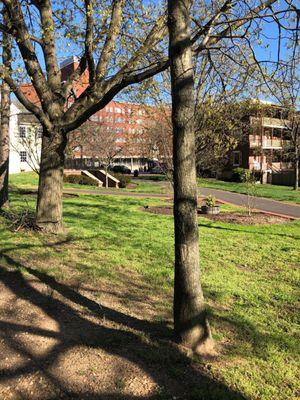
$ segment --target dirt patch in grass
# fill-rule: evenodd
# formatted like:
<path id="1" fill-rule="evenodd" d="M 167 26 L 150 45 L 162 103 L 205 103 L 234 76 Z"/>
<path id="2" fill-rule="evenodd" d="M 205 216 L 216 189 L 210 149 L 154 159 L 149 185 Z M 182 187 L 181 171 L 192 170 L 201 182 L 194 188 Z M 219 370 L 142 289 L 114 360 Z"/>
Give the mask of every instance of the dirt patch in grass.
<path id="1" fill-rule="evenodd" d="M 128 189 L 135 189 L 138 185 L 134 183 L 130 183 L 125 187 Z"/>
<path id="2" fill-rule="evenodd" d="M 277 224 L 286 223 L 292 220 L 290 219 L 281 217 L 269 214 L 266 214 L 261 212 L 257 212 L 253 213 L 249 216 L 248 214 L 244 213 L 235 213 L 228 212 L 224 213 L 221 213 L 217 215 L 202 215 L 214 221 L 219 221 L 228 223 L 246 225 L 252 225 L 273 224 Z"/>
<path id="3" fill-rule="evenodd" d="M 251 216 L 245 213 L 231 212 L 226 212 L 215 215 L 202 214 L 199 209 L 198 214 L 204 217 L 212 220 L 217 221 L 235 224 L 248 225 L 253 225 L 260 224 L 258 225 L 269 224 L 277 224 L 286 223 L 292 220 L 292 219 L 282 217 L 264 213 L 260 212 L 256 212 L 251 214 Z M 156 214 L 169 215 L 173 215 L 173 207 L 169 206 L 154 206 L 152 207 L 148 206 L 144 206 L 143 209 L 144 211 Z"/>
<path id="4" fill-rule="evenodd" d="M 144 206 L 143 209 L 144 211 L 156 214 L 169 215 L 173 215 L 173 207 L 169 206 Z"/>
<path id="5" fill-rule="evenodd" d="M 36 400 L 75 399 L 104 400 L 183 399 L 245 399 L 241 394 L 229 388 L 210 374 L 208 366 L 203 363 L 196 363 L 172 341 L 172 330 L 167 324 L 155 322 L 151 309 L 151 300 L 146 293 L 142 283 L 136 275 L 131 286 L 119 284 L 115 287 L 108 282 L 102 281 L 79 285 L 66 281 L 59 281 L 42 270 L 37 270 L 6 256 L 8 264 L 21 265 L 22 269 L 0 266 L 0 398 L 7 400 L 27 399 Z M 130 305 L 121 300 L 131 295 Z"/>

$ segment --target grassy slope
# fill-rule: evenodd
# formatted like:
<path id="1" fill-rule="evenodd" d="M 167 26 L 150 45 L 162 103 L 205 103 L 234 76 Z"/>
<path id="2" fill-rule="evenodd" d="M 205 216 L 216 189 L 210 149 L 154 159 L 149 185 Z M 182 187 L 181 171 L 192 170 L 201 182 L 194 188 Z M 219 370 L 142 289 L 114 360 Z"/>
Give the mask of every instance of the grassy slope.
<path id="1" fill-rule="evenodd" d="M 268 184 L 258 185 L 256 195 L 260 197 L 273 198 L 271 199 L 284 201 L 293 202 L 300 204 L 300 191 L 293 191 L 292 187 L 272 185 Z M 199 178 L 198 182 L 200 187 L 205 187 L 224 190 L 240 193 L 246 193 L 246 189 L 244 184 L 242 183 L 227 182 L 214 179 L 209 179 Z"/>
<path id="2" fill-rule="evenodd" d="M 170 191 L 170 189 L 167 185 L 167 182 L 159 182 L 154 175 L 154 180 L 138 179 L 132 178 L 132 183 L 138 185 L 134 188 L 128 188 L 124 191 L 134 192 L 145 193 L 165 193 Z M 23 173 L 15 174 L 10 175 L 10 185 L 25 188 L 32 188 L 38 186 L 38 177 L 36 173 L 32 172 Z M 100 193 L 102 189 L 94 186 L 65 183 L 64 184 L 64 188 L 82 189 L 86 189 L 99 190 Z M 119 190 L 124 190 L 123 188 Z"/>
<path id="3" fill-rule="evenodd" d="M 201 264 L 203 275 L 203 287 L 211 314 L 210 320 L 215 337 L 223 347 L 223 356 L 216 361 L 211 361 L 211 372 L 225 381 L 227 385 L 242 392 L 248 400 L 296 399 L 297 372 L 297 316 L 295 309 L 298 298 L 297 290 L 299 257 L 300 221 L 283 225 L 261 226 L 241 226 L 213 222 L 204 218 L 199 218 L 200 230 Z M 159 204 L 159 200 L 119 198 L 95 196 L 82 196 L 74 198 L 66 198 L 64 202 L 65 221 L 69 229 L 68 237 L 56 238 L 66 240 L 66 244 L 49 247 L 52 239 L 33 233 L 13 233 L 8 230 L 3 218 L 0 235 L 2 253 L 31 262 L 32 266 L 39 268 L 39 264 L 47 263 L 47 272 L 63 280 L 65 267 L 82 281 L 87 281 L 108 278 L 113 282 L 122 279 L 122 271 L 135 271 L 140 275 L 141 284 L 157 294 L 156 314 L 158 320 L 171 313 L 173 270 L 173 217 L 148 214 L 141 209 L 144 205 Z M 13 207 L 23 207 L 25 196 L 13 195 Z M 26 196 L 29 207 L 34 207 L 34 196 Z M 230 206 L 224 206 L 228 211 Z"/>

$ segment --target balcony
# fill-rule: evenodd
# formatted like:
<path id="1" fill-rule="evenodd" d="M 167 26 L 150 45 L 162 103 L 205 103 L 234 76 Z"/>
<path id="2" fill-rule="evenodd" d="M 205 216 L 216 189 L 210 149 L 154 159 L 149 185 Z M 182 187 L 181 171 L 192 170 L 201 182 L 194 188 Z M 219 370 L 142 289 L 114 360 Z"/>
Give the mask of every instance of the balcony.
<path id="1" fill-rule="evenodd" d="M 282 148 L 282 140 L 279 138 L 275 138 L 275 137 L 268 139 L 270 138 L 263 137 L 262 140 L 262 148 L 265 149 L 271 148 L 280 149 Z"/>
<path id="2" fill-rule="evenodd" d="M 289 128 L 291 124 L 289 120 L 275 118 L 267 117 L 261 117 L 263 118 L 257 117 L 250 117 L 250 123 L 252 126 L 261 127 L 277 128 L 281 129 L 285 129 Z"/>
<path id="3" fill-rule="evenodd" d="M 268 138 L 265 136 L 262 137 L 258 135 L 249 135 L 249 144 L 251 148 L 257 147 L 261 147 L 264 149 L 281 149 L 283 146 L 283 142 L 281 138 L 274 137 L 272 138 Z"/>

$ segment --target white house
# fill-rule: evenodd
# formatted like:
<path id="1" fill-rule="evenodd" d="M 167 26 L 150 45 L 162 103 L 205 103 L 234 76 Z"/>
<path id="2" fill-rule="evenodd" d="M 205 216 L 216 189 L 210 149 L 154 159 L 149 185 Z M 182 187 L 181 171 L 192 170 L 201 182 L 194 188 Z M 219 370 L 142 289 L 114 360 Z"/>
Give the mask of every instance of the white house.
<path id="1" fill-rule="evenodd" d="M 26 171 L 30 171 L 38 169 L 40 160 L 41 142 L 41 131 L 38 123 L 34 116 L 23 107 L 17 100 L 13 100 L 11 104 L 10 117 L 10 145 L 9 174 Z"/>

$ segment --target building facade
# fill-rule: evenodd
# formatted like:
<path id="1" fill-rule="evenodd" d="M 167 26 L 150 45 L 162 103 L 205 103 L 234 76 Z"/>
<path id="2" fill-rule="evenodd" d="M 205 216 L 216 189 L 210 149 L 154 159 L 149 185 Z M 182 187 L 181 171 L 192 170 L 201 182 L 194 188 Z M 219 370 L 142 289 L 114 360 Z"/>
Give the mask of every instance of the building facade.
<path id="1" fill-rule="evenodd" d="M 14 100 L 11 104 L 10 113 L 10 145 L 9 168 L 9 174 L 16 173 L 37 170 L 39 166 L 41 146 L 41 130 L 36 118 L 23 107 L 19 102 Z"/>
<path id="2" fill-rule="evenodd" d="M 287 150 L 290 146 L 291 142 L 290 131 L 290 123 L 283 108 L 270 104 L 270 106 L 259 111 L 256 115 L 252 115 L 248 117 L 248 122 L 250 126 L 250 132 L 246 139 L 238 145 L 236 149 L 232 151 L 231 162 L 231 169 L 240 167 L 261 172 L 262 180 L 265 183 L 272 183 L 272 177 L 284 171 L 293 173 L 292 169 L 294 165 L 288 160 Z"/>
<path id="3" fill-rule="evenodd" d="M 155 147 L 145 132 L 158 114 L 156 110 L 152 107 L 126 102 L 111 101 L 104 108 L 97 112 L 80 128 L 70 134 L 69 146 L 66 155 L 66 167 L 74 166 L 86 168 L 103 164 L 104 158 L 109 143 L 108 139 L 113 138 L 113 143 L 109 144 L 115 154 L 113 164 L 124 164 L 132 170 L 144 170 L 151 166 L 151 159 L 155 152 Z M 11 164 L 10 173 L 34 170 L 39 162 L 41 143 L 41 132 L 35 117 L 25 110 L 19 102 L 15 101 L 12 105 L 11 122 Z M 69 76 L 78 66 L 78 58 L 70 57 L 61 64 L 62 81 L 66 80 Z M 86 70 L 73 86 L 73 95 L 77 97 L 85 90 L 88 84 L 88 71 Z M 32 85 L 24 83 L 21 88 L 26 97 L 35 104 L 39 103 L 38 97 Z M 71 96 L 67 106 L 71 106 L 72 102 Z"/>

